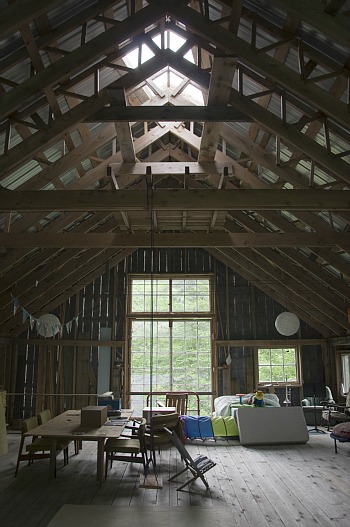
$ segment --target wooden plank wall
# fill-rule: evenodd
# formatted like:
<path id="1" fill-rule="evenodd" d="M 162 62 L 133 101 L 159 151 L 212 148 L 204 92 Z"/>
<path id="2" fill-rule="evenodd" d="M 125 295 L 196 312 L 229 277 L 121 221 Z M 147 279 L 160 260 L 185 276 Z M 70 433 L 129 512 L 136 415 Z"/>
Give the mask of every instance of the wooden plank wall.
<path id="1" fill-rule="evenodd" d="M 16 422 L 28 416 L 36 414 L 45 408 L 49 408 L 54 416 L 65 409 L 75 407 L 80 408 L 89 404 L 96 404 L 98 364 L 98 346 L 66 346 L 62 348 L 56 343 L 55 339 L 43 338 L 40 345 L 21 345 L 11 350 L 12 368 L 11 378 L 4 383 L 8 391 L 12 393 L 27 394 L 14 396 L 10 402 L 11 419 Z M 112 327 L 112 306 L 114 301 L 113 286 L 113 270 L 108 269 L 107 273 L 92 283 L 87 285 L 81 292 L 67 301 L 56 314 L 64 325 L 62 338 L 72 340 L 82 338 L 88 340 L 99 340 L 100 327 Z M 93 394 L 93 396 L 83 395 L 64 397 L 53 397 L 64 393 Z M 26 334 L 33 339 L 37 338 L 35 331 L 28 329 Z M 71 332 L 65 325 L 68 321 L 73 321 Z"/>
<path id="2" fill-rule="evenodd" d="M 125 344 L 112 349 L 111 372 L 111 386 L 116 396 L 123 393 L 123 381 L 128 343 L 125 339 L 125 316 L 127 288 L 127 277 L 129 273 L 212 273 L 215 277 L 216 337 L 221 340 L 246 339 L 275 339 L 280 337 L 274 325 L 275 318 L 283 308 L 221 262 L 215 260 L 207 251 L 199 249 L 139 249 L 111 270 L 107 262 L 105 273 L 91 284 L 86 284 L 80 293 L 66 301 L 56 313 L 63 324 L 77 317 L 77 323 L 73 322 L 70 334 L 64 327 L 63 339 L 85 338 L 99 340 L 100 327 L 111 327 L 112 338 Z M 20 344 L 12 348 L 6 355 L 6 369 L 4 359 L 0 363 L 0 378 L 5 379 L 4 384 L 7 391 L 30 394 L 25 397 L 17 396 L 10 400 L 10 410 L 12 418 L 19 419 L 31 415 L 48 406 L 56 413 L 66 408 L 94 403 L 90 396 L 59 397 L 53 405 L 49 398 L 35 398 L 35 393 L 72 393 L 95 394 L 97 389 L 99 347 L 64 346 L 61 350 L 54 340 L 43 339 L 42 346 Z M 238 394 L 255 389 L 255 373 L 254 348 L 246 347 L 219 348 L 218 353 L 218 394 L 222 395 L 224 388 Z M 322 350 L 319 346 L 302 348 L 302 367 L 306 381 L 323 378 L 325 370 L 335 372 L 334 357 L 327 349 Z M 304 338 L 320 338 L 317 332 L 303 324 L 302 329 Z M 28 329 L 21 337 L 37 338 L 35 332 Z M 226 365 L 227 353 L 232 357 L 231 365 L 223 372 L 222 367 Z M 335 382 L 334 373 L 325 375 L 327 384 Z M 293 404 L 298 404 L 299 393 L 292 391 Z"/>

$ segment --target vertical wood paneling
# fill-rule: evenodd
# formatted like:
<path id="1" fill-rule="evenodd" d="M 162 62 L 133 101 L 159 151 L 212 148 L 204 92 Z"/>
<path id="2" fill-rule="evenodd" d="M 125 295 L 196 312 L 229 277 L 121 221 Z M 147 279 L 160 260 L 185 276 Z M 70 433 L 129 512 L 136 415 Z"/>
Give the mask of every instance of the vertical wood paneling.
<path id="1" fill-rule="evenodd" d="M 38 394 L 36 398 L 35 410 L 35 414 L 37 414 L 44 409 L 45 405 L 45 398 L 39 394 L 45 393 L 46 387 L 46 376 L 47 372 L 50 373 L 48 370 L 47 357 L 47 348 L 45 344 L 41 344 L 43 345 L 38 346 L 37 355 L 37 372 L 36 379 L 37 379 L 35 392 Z"/>
<path id="2" fill-rule="evenodd" d="M 75 389 L 77 394 L 80 394 L 75 397 L 75 408 L 79 409 L 85 406 L 89 405 L 89 397 L 86 395 L 80 395 L 90 393 L 90 347 L 78 347 L 76 351 L 76 372 Z M 79 337 L 84 339 L 89 338 L 87 333 L 83 334 L 80 334 Z"/>
<path id="3" fill-rule="evenodd" d="M 275 317 L 284 309 L 233 270 L 214 258 L 205 250 L 199 248 L 143 249 L 133 253 L 112 270 L 106 263 L 106 272 L 65 303 L 58 312 L 62 323 L 72 320 L 79 314 L 78 323 L 73 322 L 72 332 L 63 331 L 63 338 L 71 339 L 81 337 L 98 340 L 101 326 L 112 328 L 112 337 L 121 342 L 125 341 L 126 325 L 127 273 L 213 273 L 215 278 L 215 334 L 218 339 L 275 339 L 280 337 L 274 325 Z M 0 357 L 0 385 L 3 379 L 8 391 L 33 394 L 49 391 L 60 393 L 95 393 L 98 370 L 98 348 L 89 346 L 85 348 L 68 346 L 59 350 L 51 342 L 51 352 L 40 347 L 20 345 L 18 351 L 14 348 Z M 218 394 L 230 384 L 233 393 L 248 392 L 255 388 L 254 348 L 241 347 L 226 349 L 217 349 L 217 366 L 223 366 L 228 351 L 232 359 L 231 367 L 224 372 L 231 371 L 230 383 L 223 379 L 223 370 L 218 376 Z M 334 350 L 331 354 L 327 347 L 322 351 L 321 346 L 308 346 L 302 348 L 302 367 L 306 382 L 320 382 L 324 379 L 336 390 Z M 123 345 L 112 350 L 111 387 L 117 397 L 123 388 L 123 374 L 128 348 L 128 341 Z M 32 415 L 47 402 L 40 400 L 35 400 L 35 396 L 20 397 L 13 399 L 8 412 L 15 418 Z M 301 335 L 305 338 L 320 338 L 319 334 L 301 321 Z M 59 399 L 57 410 L 74 406 L 73 398 Z M 75 400 L 76 407 L 87 405 L 90 399 L 86 396 Z M 35 331 L 28 331 L 31 337 L 37 338 Z M 291 394 L 297 398 L 297 389 Z"/>
<path id="4" fill-rule="evenodd" d="M 11 346 L 8 344 L 2 344 L 4 345 L 0 345 L 0 387 L 4 387 L 9 385 L 8 373 L 10 372 L 10 363 L 9 363 L 11 355 L 10 356 L 10 352 Z"/>

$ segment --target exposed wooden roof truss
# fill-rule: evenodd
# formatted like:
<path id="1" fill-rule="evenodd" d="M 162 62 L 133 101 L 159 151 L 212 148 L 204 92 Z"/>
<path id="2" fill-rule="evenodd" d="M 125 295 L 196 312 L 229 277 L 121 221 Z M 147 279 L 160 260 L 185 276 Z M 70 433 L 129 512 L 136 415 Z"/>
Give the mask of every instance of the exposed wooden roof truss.
<path id="1" fill-rule="evenodd" d="M 321 3 L 316 0 L 230 1 L 110 1 L 49 0 L 32 2 L 17 0 L 2 8 L 0 34 L 5 52 L 0 64 L 0 289 L 4 301 L 0 316 L 1 336 L 16 336 L 22 324 L 12 313 L 11 294 L 19 296 L 32 313 L 42 313 L 47 305 L 57 306 L 102 273 L 107 260 L 110 268 L 138 248 L 154 243 L 160 247 L 203 247 L 327 337 L 349 335 L 350 223 L 350 165 L 349 68 L 350 34 L 348 28 L 350 5 L 348 0 Z M 40 286 L 34 278 L 40 269 Z M 147 198 L 152 191 L 152 211 Z"/>

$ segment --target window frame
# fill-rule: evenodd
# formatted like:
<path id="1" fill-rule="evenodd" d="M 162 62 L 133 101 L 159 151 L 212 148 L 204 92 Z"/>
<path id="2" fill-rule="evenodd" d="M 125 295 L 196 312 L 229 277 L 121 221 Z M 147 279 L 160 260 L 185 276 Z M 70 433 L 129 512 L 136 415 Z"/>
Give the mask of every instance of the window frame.
<path id="1" fill-rule="evenodd" d="M 138 318 L 142 317 L 147 318 L 155 317 L 160 318 L 193 318 L 195 313 L 195 318 L 211 318 L 215 316 L 214 293 L 214 278 L 212 273 L 194 274 L 165 274 L 161 273 L 157 274 L 141 274 L 133 273 L 128 276 L 128 290 L 129 292 L 127 296 L 128 300 L 127 309 L 127 318 Z M 184 280 L 209 280 L 209 311 L 158 311 L 132 311 L 132 302 L 133 298 L 132 289 L 132 284 L 133 280 L 165 280 L 169 281 Z M 172 303 L 171 292 L 170 294 L 170 303 Z"/>
<path id="2" fill-rule="evenodd" d="M 128 290 L 126 303 L 126 314 L 125 318 L 126 322 L 125 332 L 126 338 L 126 345 L 125 350 L 126 362 L 124 372 L 124 399 L 129 405 L 131 396 L 131 333 L 132 321 L 136 319 L 145 320 L 150 320 L 153 318 L 171 320 L 209 319 L 211 326 L 211 392 L 203 392 L 203 395 L 211 395 L 212 402 L 217 390 L 217 353 L 214 336 L 214 330 L 216 322 L 215 309 L 215 278 L 213 273 L 207 272 L 202 274 L 198 273 L 194 274 L 166 273 L 157 273 L 153 274 L 147 273 L 132 273 L 128 274 L 127 283 Z M 174 312 L 168 311 L 154 312 L 144 312 L 132 311 L 132 281 L 136 279 L 145 280 L 209 280 L 209 311 L 198 312 L 196 311 Z"/>
<path id="3" fill-rule="evenodd" d="M 347 350 L 342 350 L 339 352 L 340 358 L 340 381 L 344 386 L 345 392 L 347 392 L 347 389 L 350 390 L 350 371 L 344 372 L 345 363 L 344 359 L 346 356 L 347 360 L 349 366 L 350 364 L 350 349 L 345 349 Z M 347 385 L 346 383 L 345 381 L 347 381 Z"/>
<path id="4" fill-rule="evenodd" d="M 256 387 L 263 387 L 271 384 L 275 387 L 296 386 L 301 386 L 302 382 L 301 361 L 301 349 L 299 345 L 291 345 L 287 342 L 283 345 L 256 346 L 255 351 L 255 355 Z M 259 381 L 259 349 L 267 349 L 272 350 L 279 349 L 294 349 L 295 351 L 296 380 L 278 381 Z"/>

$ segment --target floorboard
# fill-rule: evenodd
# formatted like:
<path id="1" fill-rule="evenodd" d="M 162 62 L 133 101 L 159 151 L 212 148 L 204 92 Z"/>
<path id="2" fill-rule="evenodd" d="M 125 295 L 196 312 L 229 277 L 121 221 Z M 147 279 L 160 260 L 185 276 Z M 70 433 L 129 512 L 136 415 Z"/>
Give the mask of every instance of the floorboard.
<path id="1" fill-rule="evenodd" d="M 348 527 L 350 511 L 350 443 L 340 444 L 335 455 L 333 440 L 326 434 L 311 434 L 308 443 L 300 445 L 242 446 L 238 440 L 193 441 L 186 444 L 191 455 L 205 454 L 218 464 L 206 474 L 210 489 L 206 489 L 201 481 L 197 481 L 182 492 L 177 492 L 176 488 L 187 476 L 180 476 L 179 481 L 168 482 L 168 478 L 180 469 L 182 462 L 175 448 L 165 448 L 157 456 L 157 472 L 162 479 L 163 487 L 157 489 L 141 488 L 138 484 L 143 465 L 115 461 L 105 481 L 101 484 L 96 481 L 96 444 L 86 442 L 78 455 L 74 455 L 74 449 L 72 444 L 68 465 L 64 467 L 61 455 L 57 460 L 57 478 L 48 483 L 48 460 L 35 461 L 32 465 L 22 462 L 16 479 L 14 474 L 20 437 L 17 433 L 8 433 L 9 453 L 0 457 L 0 527 L 47 527 L 63 505 L 84 505 L 140 508 L 147 507 L 169 508 L 200 507 L 210 510 L 214 508 L 229 508 L 234 527 L 295 527 L 330 526 Z"/>

